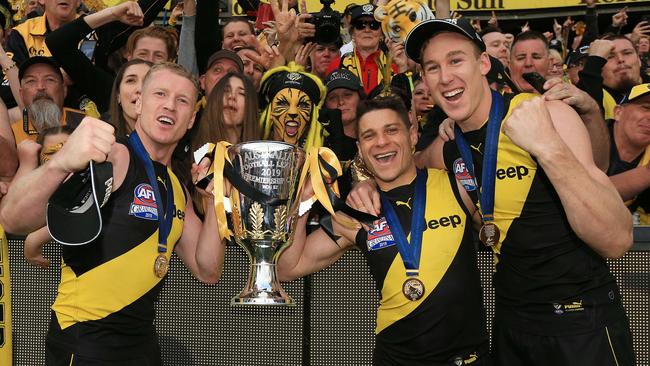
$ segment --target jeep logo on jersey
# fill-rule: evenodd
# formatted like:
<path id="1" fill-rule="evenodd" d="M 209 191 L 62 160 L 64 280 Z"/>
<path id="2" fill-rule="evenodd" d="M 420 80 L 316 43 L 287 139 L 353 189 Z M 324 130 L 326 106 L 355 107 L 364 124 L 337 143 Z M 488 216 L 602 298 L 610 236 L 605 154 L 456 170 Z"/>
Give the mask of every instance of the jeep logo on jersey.
<path id="1" fill-rule="evenodd" d="M 156 201 L 154 191 L 148 183 L 141 183 L 134 190 L 134 198 L 129 210 L 129 215 L 148 220 L 158 220 L 158 214 Z"/>
<path id="2" fill-rule="evenodd" d="M 453 171 L 455 175 L 456 180 L 464 187 L 467 192 L 476 190 L 477 186 L 475 180 L 471 176 L 467 167 L 462 158 L 459 158 L 454 161 L 453 166 Z"/>
<path id="3" fill-rule="evenodd" d="M 427 224 L 428 229 L 434 230 L 440 227 L 450 227 L 455 228 L 462 223 L 462 218 L 458 215 L 453 215 L 449 216 L 444 216 L 438 219 L 433 219 L 428 221 Z"/>
<path id="4" fill-rule="evenodd" d="M 500 180 L 507 178 L 517 178 L 518 180 L 522 180 L 522 178 L 528 176 L 529 169 L 524 166 L 519 166 L 511 167 L 513 166 L 502 169 L 497 169 L 496 173 L 496 177 Z"/>
<path id="5" fill-rule="evenodd" d="M 381 219 L 374 221 L 372 228 L 368 231 L 367 236 L 367 247 L 369 251 L 372 251 L 395 245 L 395 242 L 392 233 L 388 224 L 384 216 Z"/>

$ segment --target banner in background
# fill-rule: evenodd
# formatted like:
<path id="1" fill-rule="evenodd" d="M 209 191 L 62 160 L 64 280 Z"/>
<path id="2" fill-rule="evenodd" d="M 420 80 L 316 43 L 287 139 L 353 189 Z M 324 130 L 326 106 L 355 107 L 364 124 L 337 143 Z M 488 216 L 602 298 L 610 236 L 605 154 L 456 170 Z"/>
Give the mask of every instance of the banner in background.
<path id="1" fill-rule="evenodd" d="M 531 10 L 549 8 L 578 7 L 585 6 L 585 0 L 539 0 L 535 1 L 527 0 L 450 0 L 451 11 L 493 11 L 522 10 L 529 9 Z M 620 4 L 621 8 L 627 5 L 631 4 L 647 2 L 647 0 L 596 0 L 597 5 L 613 5 Z M 332 7 L 334 9 L 342 12 L 348 4 L 354 3 L 359 4 L 363 4 L 369 2 L 362 0 L 336 0 Z M 322 7 L 319 0 L 307 0 L 308 12 L 318 12 Z M 233 16 L 240 16 L 245 15 L 236 0 L 231 0 L 231 7 Z M 427 0 L 431 9 L 435 9 L 435 0 Z"/>
<path id="2" fill-rule="evenodd" d="M 11 300 L 9 276 L 9 266 L 8 243 L 3 229 L 0 225 L 0 365 L 12 365 L 12 335 Z"/>

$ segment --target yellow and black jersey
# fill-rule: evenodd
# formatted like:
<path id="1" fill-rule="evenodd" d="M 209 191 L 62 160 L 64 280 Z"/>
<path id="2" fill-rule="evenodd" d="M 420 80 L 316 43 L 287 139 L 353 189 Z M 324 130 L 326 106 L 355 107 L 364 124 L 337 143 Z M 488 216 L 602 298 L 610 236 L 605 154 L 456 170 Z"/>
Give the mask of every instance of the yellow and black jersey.
<path id="1" fill-rule="evenodd" d="M 501 130 L 499 138 L 496 173 L 494 219 L 501 233 L 499 243 L 494 247 L 496 266 L 493 282 L 496 292 L 496 302 L 497 320 L 509 326 L 537 334 L 572 334 L 599 326 L 605 321 L 602 314 L 598 317 L 577 315 L 586 313 L 585 309 L 618 300 L 618 289 L 604 259 L 578 238 L 569 223 L 559 197 L 549 179 L 533 157 L 515 144 Z M 464 186 L 477 205 L 479 188 L 470 180 L 456 144 L 452 142 L 445 144 L 444 151 L 445 164 Z M 475 173 L 480 184 L 487 122 L 482 128 L 465 134 L 471 147 Z M 519 103 L 536 95 L 523 93 L 511 98 L 506 118 Z"/>
<path id="2" fill-rule="evenodd" d="M 428 170 L 425 217 L 426 224 L 423 236 L 418 278 L 423 282 L 425 290 L 422 298 L 416 301 L 408 300 L 402 292 L 403 284 L 407 279 L 405 267 L 385 218 L 378 220 L 370 231 L 359 230 L 355 243 L 364 254 L 381 295 L 381 299 L 377 314 L 375 364 L 429 365 L 436 362 L 446 362 L 458 355 L 475 350 L 487 341 L 485 326 L 485 316 L 475 247 L 473 243 L 469 216 L 461 200 L 453 175 L 439 170 Z M 410 235 L 412 201 L 415 181 L 408 185 L 396 188 L 386 193 L 396 212 L 405 234 Z"/>
<path id="3" fill-rule="evenodd" d="M 107 360 L 134 357 L 150 347 L 142 347 L 156 341 L 154 326 L 154 302 L 164 282 L 154 274 L 154 262 L 158 254 L 158 236 L 157 203 L 143 164 L 129 146 L 130 158 L 128 170 L 123 184 L 114 192 L 102 210 L 103 227 L 100 236 L 94 241 L 84 246 L 63 246 L 61 276 L 57 297 L 52 307 L 53 315 L 47 340 L 77 355 Z M 173 186 L 174 214 L 166 254 L 168 260 L 183 231 L 186 200 L 183 188 L 171 169 L 154 161 L 154 165 L 163 201 L 166 197 L 165 178 L 168 173 Z"/>

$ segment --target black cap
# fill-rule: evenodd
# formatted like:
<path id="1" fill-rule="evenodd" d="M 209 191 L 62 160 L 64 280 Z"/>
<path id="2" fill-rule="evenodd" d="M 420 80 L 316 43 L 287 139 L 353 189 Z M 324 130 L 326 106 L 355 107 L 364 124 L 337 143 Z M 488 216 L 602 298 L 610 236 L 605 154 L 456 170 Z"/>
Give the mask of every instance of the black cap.
<path id="1" fill-rule="evenodd" d="M 640 84 L 633 87 L 628 94 L 625 95 L 623 99 L 619 104 L 626 104 L 632 102 L 637 99 L 650 93 L 650 83 L 646 83 L 644 84 Z"/>
<path id="2" fill-rule="evenodd" d="M 371 4 L 365 4 L 363 5 L 359 5 L 355 7 L 352 7 L 350 11 L 351 17 L 351 22 L 354 22 L 362 17 L 367 17 L 365 16 L 372 17 L 374 20 L 374 13 L 376 8 L 375 5 Z"/>
<path id="3" fill-rule="evenodd" d="M 231 60 L 237 64 L 240 73 L 243 73 L 244 67 L 243 63 L 240 57 L 234 52 L 230 50 L 225 49 L 221 49 L 210 56 L 205 71 L 209 70 L 212 65 L 218 60 L 223 59 L 227 59 Z"/>
<path id="4" fill-rule="evenodd" d="M 324 82 L 327 89 L 327 93 L 339 88 L 343 88 L 355 91 L 364 90 L 358 77 L 347 69 L 336 69 L 325 78 Z"/>
<path id="5" fill-rule="evenodd" d="M 583 58 L 587 57 L 589 54 L 589 45 L 579 47 L 576 51 L 570 51 L 566 58 L 565 63 L 568 67 L 571 67 L 577 64 L 577 62 Z"/>
<path id="6" fill-rule="evenodd" d="M 518 89 L 517 88 L 510 78 L 500 60 L 492 56 L 489 56 L 491 66 L 490 70 L 486 76 L 489 83 L 496 83 L 502 85 L 508 85 L 513 91 Z"/>
<path id="7" fill-rule="evenodd" d="M 440 32 L 453 32 L 461 34 L 473 41 L 477 45 L 481 51 L 485 51 L 486 47 L 481 37 L 466 18 L 459 18 L 457 19 L 432 19 L 421 22 L 414 27 L 406 37 L 405 48 L 407 55 L 416 62 L 421 63 L 421 48 L 424 42 Z"/>
<path id="8" fill-rule="evenodd" d="M 322 84 L 318 83 L 312 79 L 311 74 L 300 71 L 288 71 L 285 69 L 271 69 L 265 74 L 266 80 L 264 77 L 260 87 L 260 105 L 264 108 L 270 103 L 278 92 L 283 89 L 288 88 L 300 90 L 306 93 L 314 105 L 319 104 L 324 95 L 322 89 Z"/>
<path id="9" fill-rule="evenodd" d="M 23 79 L 24 75 L 28 68 L 36 64 L 45 64 L 49 65 L 56 70 L 57 74 L 64 78 L 60 70 L 60 65 L 51 57 L 38 56 L 34 56 L 29 58 L 22 63 L 19 68 L 19 80 Z"/>
<path id="10" fill-rule="evenodd" d="M 98 237 L 102 229 L 102 218 L 100 209 L 107 201 L 112 191 L 113 175 L 112 163 L 108 162 L 97 164 L 91 161 L 88 168 L 84 171 L 76 173 L 61 185 L 49 199 L 46 217 L 48 230 L 52 238 L 63 245 L 83 245 L 91 242 Z"/>

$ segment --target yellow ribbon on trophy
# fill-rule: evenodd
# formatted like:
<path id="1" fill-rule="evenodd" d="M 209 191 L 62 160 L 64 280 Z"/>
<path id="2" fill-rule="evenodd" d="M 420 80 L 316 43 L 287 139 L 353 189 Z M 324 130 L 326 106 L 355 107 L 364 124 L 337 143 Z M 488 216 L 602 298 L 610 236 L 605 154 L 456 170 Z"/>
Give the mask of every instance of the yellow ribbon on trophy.
<path id="1" fill-rule="evenodd" d="M 305 162 L 302 169 L 297 191 L 297 197 L 301 196 L 308 172 L 310 176 L 310 180 L 314 194 L 308 201 L 314 202 L 318 200 L 328 212 L 342 224 L 349 227 L 359 226 L 351 220 L 336 216 L 331 196 L 325 183 L 330 184 L 332 193 L 337 199 L 340 195 L 336 180 L 342 173 L 342 168 L 334 152 L 328 148 L 322 147 L 315 147 L 306 153 Z M 220 239 L 230 239 L 232 234 L 228 226 L 226 215 L 224 173 L 225 161 L 230 161 L 227 151 L 231 144 L 222 140 L 216 144 L 208 143 L 205 156 L 213 160 L 207 176 L 213 175 L 213 190 L 215 214 L 218 222 L 218 228 Z M 235 207 L 236 202 L 231 202 L 231 207 Z"/>
<path id="2" fill-rule="evenodd" d="M 313 202 L 318 200 L 337 222 L 349 228 L 356 228 L 360 226 L 353 221 L 336 214 L 331 200 L 335 198 L 329 195 L 326 183 L 330 184 L 332 192 L 339 199 L 340 195 L 336 179 L 342 175 L 342 167 L 336 155 L 331 149 L 324 147 L 314 147 L 308 152 L 299 183 L 299 194 L 301 194 L 308 171 L 310 175 L 310 180 L 314 194 L 311 198 L 307 200 Z M 327 167 L 322 166 L 321 161 L 330 167 L 332 171 L 328 171 Z"/>

